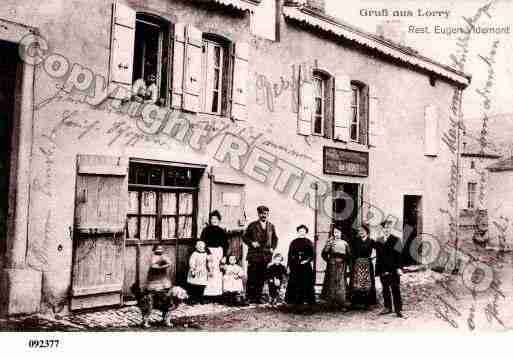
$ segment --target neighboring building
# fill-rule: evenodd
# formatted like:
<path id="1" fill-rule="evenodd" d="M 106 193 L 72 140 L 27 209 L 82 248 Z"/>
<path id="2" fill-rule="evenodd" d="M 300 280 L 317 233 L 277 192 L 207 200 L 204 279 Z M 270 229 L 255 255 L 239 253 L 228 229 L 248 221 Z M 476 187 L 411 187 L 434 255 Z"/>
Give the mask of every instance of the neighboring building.
<path id="1" fill-rule="evenodd" d="M 307 224 L 313 237 L 315 223 L 321 245 L 326 239 L 333 216 L 342 223 L 348 236 L 353 222 L 395 218 L 398 235 L 409 224 L 408 239 L 423 231 L 444 240 L 449 230 L 448 219 L 439 212 L 447 206 L 453 154 L 440 138 L 450 130 L 450 113 L 454 92 L 461 93 L 469 85 L 470 77 L 425 57 L 410 49 L 357 29 L 323 13 L 322 1 L 305 4 L 251 0 L 172 1 L 164 0 L 110 2 L 105 0 L 36 2 L 25 0 L 8 3 L 0 9 L 3 112 L 12 114 L 2 130 L 2 145 L 8 150 L 8 137 L 12 138 L 10 154 L 2 159 L 3 189 L 10 188 L 9 195 L 2 198 L 4 257 L 0 292 L 2 310 L 10 314 L 77 309 L 120 304 L 136 280 L 144 284 L 153 244 L 162 243 L 175 264 L 170 273 L 175 283 L 183 284 L 190 249 L 208 218 L 209 209 L 220 209 L 225 227 L 237 230 L 256 217 L 256 206 L 267 203 L 280 240 L 278 250 L 285 255 L 299 223 Z M 129 101 L 131 84 L 151 74 L 156 76 L 157 105 L 141 107 Z M 259 30 L 252 22 L 265 2 L 275 29 Z M 35 33 L 45 38 L 39 41 L 41 53 L 25 35 Z M 43 60 L 35 67 L 19 60 L 18 49 L 26 60 Z M 239 238 L 233 237 L 231 251 L 241 251 Z M 320 200 L 315 217 L 315 183 Z M 333 198 L 343 191 L 351 201 Z M 334 213 L 349 213 L 337 218 Z"/>
<path id="2" fill-rule="evenodd" d="M 460 206 L 460 238 L 464 241 L 471 240 L 476 231 L 477 222 L 479 222 L 483 231 L 485 227 L 489 228 L 488 213 L 488 196 L 490 195 L 489 180 L 489 172 L 486 168 L 502 156 L 489 146 L 481 144 L 478 137 L 468 133 L 462 138 L 462 144 L 460 166 L 460 185 L 459 198 L 458 202 Z"/>
<path id="3" fill-rule="evenodd" d="M 513 175 L 513 157 L 509 157 L 495 162 L 488 167 L 489 175 L 489 192 L 487 205 L 489 213 L 489 221 L 491 244 L 496 246 L 502 243 L 511 249 L 513 242 Z"/>

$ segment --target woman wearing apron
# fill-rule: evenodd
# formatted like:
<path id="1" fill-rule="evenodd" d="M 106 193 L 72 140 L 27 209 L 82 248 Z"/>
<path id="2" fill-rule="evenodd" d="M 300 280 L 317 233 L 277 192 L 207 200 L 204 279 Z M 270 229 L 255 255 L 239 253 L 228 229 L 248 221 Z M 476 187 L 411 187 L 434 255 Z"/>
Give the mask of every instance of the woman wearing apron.
<path id="1" fill-rule="evenodd" d="M 222 285 L 223 279 L 223 275 L 220 268 L 221 263 L 225 263 L 225 256 L 229 245 L 226 231 L 219 226 L 221 219 L 219 211 L 215 210 L 210 213 L 209 220 L 210 224 L 204 228 L 199 239 L 205 241 L 208 255 L 207 263 L 208 269 L 208 282 L 204 292 L 204 296 L 207 301 L 216 302 L 220 301 L 223 291 Z"/>

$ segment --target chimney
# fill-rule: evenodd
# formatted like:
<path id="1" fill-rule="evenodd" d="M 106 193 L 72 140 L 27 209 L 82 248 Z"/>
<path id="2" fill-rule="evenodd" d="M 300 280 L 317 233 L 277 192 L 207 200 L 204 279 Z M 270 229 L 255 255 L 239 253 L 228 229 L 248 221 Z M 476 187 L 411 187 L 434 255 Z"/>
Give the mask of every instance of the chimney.
<path id="1" fill-rule="evenodd" d="M 306 0 L 306 6 L 313 10 L 315 10 L 322 13 L 325 13 L 325 0 Z"/>
<path id="2" fill-rule="evenodd" d="M 377 35 L 387 40 L 390 40 L 402 46 L 406 46 L 406 32 L 404 29 L 403 23 L 399 20 L 385 20 L 376 26 L 376 31 Z"/>

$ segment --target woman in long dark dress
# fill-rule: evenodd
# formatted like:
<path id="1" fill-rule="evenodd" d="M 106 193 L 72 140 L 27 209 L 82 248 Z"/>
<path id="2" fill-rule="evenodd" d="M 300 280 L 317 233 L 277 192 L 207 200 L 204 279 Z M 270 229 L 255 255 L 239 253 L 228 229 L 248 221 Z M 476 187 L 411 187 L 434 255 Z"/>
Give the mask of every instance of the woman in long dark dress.
<path id="1" fill-rule="evenodd" d="M 361 307 L 368 309 L 369 306 L 377 304 L 376 295 L 374 270 L 371 258 L 373 247 L 373 243 L 369 237 L 369 228 L 365 225 L 361 225 L 355 238 L 350 242 L 351 252 L 350 259 L 351 257 L 350 291 L 351 305 L 354 308 Z"/>
<path id="2" fill-rule="evenodd" d="M 313 259 L 314 253 L 313 244 L 306 236 L 308 229 L 304 224 L 297 227 L 297 233 L 298 237 L 292 241 L 289 247 L 288 258 L 288 266 L 290 270 L 289 278 L 286 293 L 286 303 L 294 305 L 301 305 L 305 303 L 311 304 L 315 304 L 314 278 L 314 274 L 311 263 Z"/>
<path id="3" fill-rule="evenodd" d="M 199 239 L 205 242 L 208 256 L 207 261 L 209 273 L 208 274 L 208 282 L 204 292 L 206 299 L 210 301 L 219 301 L 223 292 L 222 283 L 223 276 L 220 267 L 221 262 L 223 262 L 229 245 L 227 233 L 220 225 L 221 217 L 220 213 L 216 209 L 210 213 L 209 223 L 211 224 L 204 228 Z"/>
<path id="4" fill-rule="evenodd" d="M 333 226 L 332 235 L 328 240 L 321 254 L 323 258 L 327 263 L 321 295 L 321 299 L 325 301 L 328 306 L 333 308 L 347 310 L 348 305 L 347 296 L 346 270 L 349 253 L 349 245 L 343 238 L 341 229 Z"/>

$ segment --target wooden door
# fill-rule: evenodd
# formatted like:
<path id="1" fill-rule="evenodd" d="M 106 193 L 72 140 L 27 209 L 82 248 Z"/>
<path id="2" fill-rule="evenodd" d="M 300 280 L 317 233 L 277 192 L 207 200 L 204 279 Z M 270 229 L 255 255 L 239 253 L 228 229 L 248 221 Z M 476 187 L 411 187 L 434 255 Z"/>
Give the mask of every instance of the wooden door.
<path id="1" fill-rule="evenodd" d="M 71 295 L 71 310 L 122 304 L 122 298 L 124 251 L 124 233 L 127 209 L 127 160 L 117 157 L 94 155 L 79 155 L 77 162 L 77 172 L 75 206 L 75 218 L 73 242 L 73 261 Z"/>
<path id="2" fill-rule="evenodd" d="M 245 186 L 242 184 L 232 184 L 228 183 L 214 182 L 213 187 L 213 197 L 212 210 L 216 209 L 221 213 L 222 217 L 221 225 L 229 231 L 237 231 L 229 235 L 230 246 L 228 252 L 236 255 L 242 264 L 244 261 L 245 254 L 243 250 L 241 231 L 241 225 L 245 225 Z"/>

